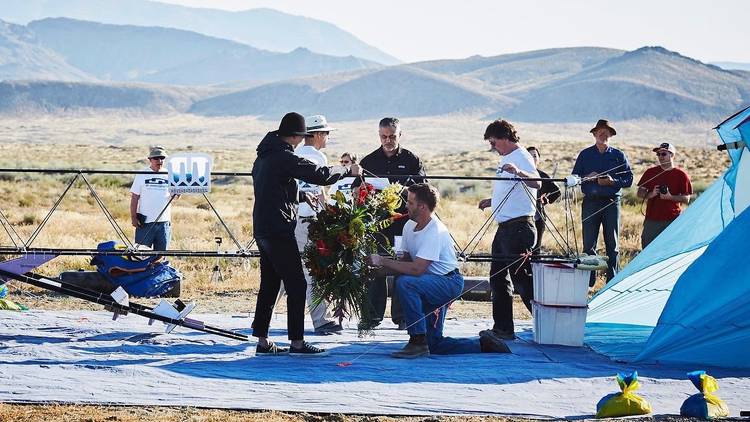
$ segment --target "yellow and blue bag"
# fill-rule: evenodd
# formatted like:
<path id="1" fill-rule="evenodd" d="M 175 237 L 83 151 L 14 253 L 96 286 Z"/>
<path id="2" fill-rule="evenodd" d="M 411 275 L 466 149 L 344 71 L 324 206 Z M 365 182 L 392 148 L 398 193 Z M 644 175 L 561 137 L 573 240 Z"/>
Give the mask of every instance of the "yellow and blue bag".
<path id="1" fill-rule="evenodd" d="M 622 392 L 605 395 L 597 404 L 597 409 L 596 418 L 616 417 L 648 414 L 652 412 L 652 407 L 644 398 L 634 393 L 640 386 L 638 379 L 637 370 L 629 374 L 618 373 L 616 378 Z"/>
<path id="2" fill-rule="evenodd" d="M 690 380 L 700 392 L 691 396 L 684 401 L 680 409 L 680 416 L 694 417 L 706 419 L 725 417 L 729 417 L 729 411 L 726 403 L 713 393 L 718 390 L 718 384 L 715 378 L 709 375 L 704 371 L 694 371 L 687 374 Z"/>

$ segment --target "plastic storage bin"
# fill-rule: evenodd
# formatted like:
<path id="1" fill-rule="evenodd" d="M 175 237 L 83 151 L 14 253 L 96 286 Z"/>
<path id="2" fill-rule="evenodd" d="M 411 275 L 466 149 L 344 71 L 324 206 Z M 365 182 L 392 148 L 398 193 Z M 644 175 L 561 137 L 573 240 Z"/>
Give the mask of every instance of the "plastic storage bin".
<path id="1" fill-rule="evenodd" d="M 534 291 L 534 301 L 540 304 L 549 305 L 586 306 L 588 301 L 588 295 L 590 271 L 579 270 L 574 268 L 572 264 L 552 263 L 532 263 L 532 267 Z"/>
<path id="2" fill-rule="evenodd" d="M 532 305 L 534 324 L 534 342 L 541 344 L 551 344 L 573 346 L 582 346 L 583 344 L 587 307 L 551 306 L 544 305 L 534 302 Z"/>

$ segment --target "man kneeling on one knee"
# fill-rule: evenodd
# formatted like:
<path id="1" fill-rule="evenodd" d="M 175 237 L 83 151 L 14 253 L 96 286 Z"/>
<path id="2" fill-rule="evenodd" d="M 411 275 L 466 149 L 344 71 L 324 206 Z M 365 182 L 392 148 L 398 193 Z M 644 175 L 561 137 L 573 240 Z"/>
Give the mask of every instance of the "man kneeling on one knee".
<path id="1" fill-rule="evenodd" d="M 425 183 L 408 186 L 407 206 L 409 217 L 402 234 L 402 248 L 405 254 L 398 261 L 377 255 L 370 256 L 371 265 L 384 267 L 385 271 L 397 274 L 395 289 L 400 298 L 410 339 L 407 345 L 401 350 L 391 355 L 397 358 L 415 358 L 432 354 L 457 354 L 486 352 L 505 353 L 510 352 L 502 340 L 493 336 L 484 336 L 477 339 L 443 337 L 443 328 L 447 309 L 450 303 L 462 294 L 464 282 L 458 268 L 455 250 L 448 229 L 432 214 L 438 202 L 438 193 L 435 188 Z"/>

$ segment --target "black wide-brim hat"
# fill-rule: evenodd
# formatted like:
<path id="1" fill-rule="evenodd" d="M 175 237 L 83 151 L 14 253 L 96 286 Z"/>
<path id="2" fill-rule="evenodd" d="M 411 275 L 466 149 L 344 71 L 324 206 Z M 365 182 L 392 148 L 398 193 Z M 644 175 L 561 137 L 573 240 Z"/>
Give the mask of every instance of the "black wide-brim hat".
<path id="1" fill-rule="evenodd" d="M 309 135 L 306 129 L 306 124 L 304 116 L 295 112 L 289 112 L 282 119 L 279 126 L 278 133 L 279 136 L 305 136 Z"/>
<path id="2" fill-rule="evenodd" d="M 609 124 L 608 120 L 603 119 L 599 119 L 595 127 L 590 130 L 590 133 L 593 133 L 598 129 L 603 127 L 608 129 L 613 137 L 614 136 L 616 135 L 616 130 Z"/>

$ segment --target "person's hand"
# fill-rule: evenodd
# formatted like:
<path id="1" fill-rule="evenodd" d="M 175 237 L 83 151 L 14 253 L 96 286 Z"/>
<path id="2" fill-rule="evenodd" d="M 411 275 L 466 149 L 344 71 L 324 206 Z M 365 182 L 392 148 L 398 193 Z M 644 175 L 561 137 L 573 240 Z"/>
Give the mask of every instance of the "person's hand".
<path id="1" fill-rule="evenodd" d="M 608 175 L 602 175 L 598 177 L 597 176 L 597 181 L 598 185 L 603 186 L 613 186 L 615 182 L 614 183 L 614 179 L 611 176 L 607 174 Z"/>
<path id="2" fill-rule="evenodd" d="M 539 202 L 541 205 L 545 205 L 549 204 L 548 194 L 546 193 L 544 194 L 542 194 L 539 198 Z"/>
<path id="3" fill-rule="evenodd" d="M 132 216 L 131 217 L 131 223 L 133 227 L 137 228 L 141 227 L 140 223 L 137 218 L 138 217 Z"/>
<path id="4" fill-rule="evenodd" d="M 491 206 L 491 198 L 486 198 L 488 199 L 483 199 L 479 202 L 478 207 L 480 210 L 484 210 L 486 208 Z"/>
<path id="5" fill-rule="evenodd" d="M 503 172 L 507 172 L 516 175 L 518 174 L 519 170 L 514 164 L 509 163 L 502 165 L 501 169 Z"/>
<path id="6" fill-rule="evenodd" d="M 663 193 L 659 192 L 658 191 L 660 199 L 669 200 L 673 200 L 673 195 L 669 191 L 668 187 L 665 186 L 667 193 L 661 194 Z"/>
<path id="7" fill-rule="evenodd" d="M 592 172 L 588 174 L 583 178 L 596 178 L 598 174 L 599 173 L 593 172 Z"/>
<path id="8" fill-rule="evenodd" d="M 315 209 L 317 208 L 319 204 L 315 195 L 309 192 L 304 192 L 304 197 L 305 201 L 311 208 Z"/>
<path id="9" fill-rule="evenodd" d="M 350 166 L 350 170 L 352 175 L 355 176 L 359 176 L 360 174 L 360 167 L 358 164 L 354 163 L 353 162 Z"/>
<path id="10" fill-rule="evenodd" d="M 371 254 L 368 258 L 369 263 L 373 266 L 382 266 L 383 261 L 383 257 L 377 254 Z"/>
<path id="11" fill-rule="evenodd" d="M 648 193 L 647 198 L 647 199 L 651 199 L 655 197 L 660 196 L 659 189 L 660 188 L 659 185 L 657 185 Z"/>

